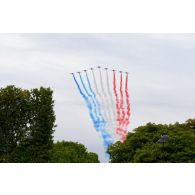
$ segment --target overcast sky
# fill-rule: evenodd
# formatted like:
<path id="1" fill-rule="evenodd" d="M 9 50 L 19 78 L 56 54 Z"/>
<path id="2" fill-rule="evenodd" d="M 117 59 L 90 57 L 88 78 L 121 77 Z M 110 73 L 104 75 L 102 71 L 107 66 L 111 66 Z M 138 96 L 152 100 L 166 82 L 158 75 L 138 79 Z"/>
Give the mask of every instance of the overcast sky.
<path id="1" fill-rule="evenodd" d="M 54 91 L 54 95 L 57 126 L 55 134 L 55 140 L 66 140 L 77 141 L 86 145 L 89 151 L 98 153 L 101 161 L 105 163 L 105 156 L 102 141 L 99 135 L 94 129 L 83 100 L 80 96 L 70 74 L 69 73 L 100 65 L 112 69 L 124 70 L 130 72 L 130 79 L 129 84 L 131 100 L 132 110 L 131 124 L 129 130 L 148 122 L 165 123 L 183 122 L 190 118 L 194 117 L 195 111 L 195 34 L 0 34 L 0 78 L 1 88 L 10 85 L 15 85 L 22 88 L 51 87 Z"/>

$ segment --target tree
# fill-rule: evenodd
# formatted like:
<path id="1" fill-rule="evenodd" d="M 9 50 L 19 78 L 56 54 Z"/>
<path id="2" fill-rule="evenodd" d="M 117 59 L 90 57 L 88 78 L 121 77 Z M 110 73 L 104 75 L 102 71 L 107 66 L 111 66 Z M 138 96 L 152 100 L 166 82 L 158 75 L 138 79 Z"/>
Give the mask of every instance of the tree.
<path id="1" fill-rule="evenodd" d="M 99 163 L 98 157 L 97 154 L 89 152 L 87 150 L 84 145 L 78 143 L 61 141 L 54 144 L 51 156 L 51 161 L 49 162 L 56 163 Z"/>
<path id="2" fill-rule="evenodd" d="M 195 130 L 195 119 L 188 119 L 186 122 L 187 125 L 191 128 Z"/>
<path id="3" fill-rule="evenodd" d="M 30 151 L 33 163 L 34 162 L 48 162 L 50 157 L 50 153 L 52 149 L 53 143 L 53 138 L 55 118 L 54 109 L 53 111 L 54 103 L 54 102 L 52 98 L 53 91 L 49 88 L 46 89 L 42 87 L 39 89 L 35 89 L 31 90 L 31 112 L 30 131 L 30 135 L 32 139 L 28 140 L 31 142 L 30 145 Z"/>
<path id="4" fill-rule="evenodd" d="M 13 86 L 8 86 L 8 87 L 0 89 L 0 156 L 1 162 L 7 162 L 11 158 L 11 154 L 15 149 L 20 141 L 25 137 L 28 132 L 29 128 L 27 124 L 28 124 L 30 119 L 29 112 L 29 105 L 30 95 L 29 91 L 20 89 Z"/>
<path id="5" fill-rule="evenodd" d="M 50 152 L 52 148 L 55 117 L 53 109 L 54 103 L 52 97 L 52 91 L 48 88 L 44 88 L 29 90 L 23 90 L 19 88 L 12 86 L 8 86 L 5 88 L 1 88 L 0 91 L 0 162 L 49 162 Z"/>
<path id="6" fill-rule="evenodd" d="M 176 163 L 195 162 L 195 132 L 192 126 L 187 122 L 183 124 L 176 123 L 172 125 L 163 125 L 159 124 L 159 125 L 148 123 L 147 125 L 136 128 L 133 132 L 129 133 L 125 142 L 124 143 L 118 142 L 114 144 L 109 148 L 108 152 L 111 158 L 111 162 L 116 163 L 125 163 L 129 162 L 142 163 L 148 163 L 169 162 Z M 158 141 L 164 133 L 169 135 L 168 141 L 163 144 L 159 144 Z"/>

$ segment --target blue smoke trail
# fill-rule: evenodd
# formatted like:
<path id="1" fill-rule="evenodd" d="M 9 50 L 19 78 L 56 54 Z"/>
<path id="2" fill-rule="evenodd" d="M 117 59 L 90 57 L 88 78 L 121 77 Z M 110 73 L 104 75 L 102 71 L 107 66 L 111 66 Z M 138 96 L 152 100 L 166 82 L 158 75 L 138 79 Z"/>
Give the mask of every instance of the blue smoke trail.
<path id="1" fill-rule="evenodd" d="M 81 89 L 80 85 L 79 84 L 74 75 L 73 73 L 73 77 L 79 91 L 81 95 L 84 99 L 88 108 L 90 116 L 93 122 L 94 126 L 94 127 L 97 131 L 102 130 L 100 131 L 103 139 L 105 148 L 107 149 L 113 142 L 111 136 L 107 133 L 105 129 L 105 124 L 100 130 L 99 127 L 99 121 L 98 121 L 95 119 L 93 111 L 92 106 L 89 99 L 83 92 Z M 84 83 L 82 79 L 81 74 L 80 76 L 81 82 L 83 86 L 85 91 L 87 91 Z M 89 94 L 88 92 L 87 95 Z"/>
<path id="2" fill-rule="evenodd" d="M 92 112 L 94 115 L 94 121 L 93 119 L 95 129 L 98 131 L 100 130 L 100 126 L 99 128 L 100 123 L 99 119 L 97 115 L 97 112 L 96 105 L 93 98 L 89 92 L 88 91 L 86 87 L 82 78 L 81 74 L 79 74 L 82 85 L 86 93 L 89 98 L 89 102 L 91 102 L 91 106 Z"/>
<path id="3" fill-rule="evenodd" d="M 99 102 L 96 96 L 94 91 L 93 90 L 90 82 L 89 79 L 87 72 L 86 71 L 86 76 L 89 88 L 91 93 L 93 97 L 93 99 L 95 103 L 95 108 L 99 117 L 99 123 L 100 127 L 106 128 L 105 127 L 106 121 L 105 121 L 103 116 L 101 112 L 101 107 Z"/>
<path id="4" fill-rule="evenodd" d="M 89 113 L 93 121 L 95 121 L 94 117 L 93 116 L 92 109 L 89 99 L 87 97 L 82 91 L 79 84 L 76 79 L 73 73 L 73 77 L 79 91 L 81 95 L 84 99 L 86 103 L 89 110 Z"/>

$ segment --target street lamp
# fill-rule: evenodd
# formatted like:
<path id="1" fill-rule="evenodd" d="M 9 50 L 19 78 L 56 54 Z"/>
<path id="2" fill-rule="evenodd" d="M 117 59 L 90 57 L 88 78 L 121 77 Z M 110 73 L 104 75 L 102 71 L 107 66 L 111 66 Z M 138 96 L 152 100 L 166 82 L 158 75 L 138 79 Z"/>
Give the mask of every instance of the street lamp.
<path id="1" fill-rule="evenodd" d="M 164 147 L 164 143 L 168 141 L 169 137 L 167 134 L 162 135 L 161 137 L 157 142 L 157 143 L 162 144 L 163 144 L 163 148 Z"/>
<path id="2" fill-rule="evenodd" d="M 169 137 L 167 134 L 162 135 L 161 137 L 157 142 L 157 143 L 162 144 L 163 144 L 163 157 L 164 155 L 164 143 L 168 141 Z"/>

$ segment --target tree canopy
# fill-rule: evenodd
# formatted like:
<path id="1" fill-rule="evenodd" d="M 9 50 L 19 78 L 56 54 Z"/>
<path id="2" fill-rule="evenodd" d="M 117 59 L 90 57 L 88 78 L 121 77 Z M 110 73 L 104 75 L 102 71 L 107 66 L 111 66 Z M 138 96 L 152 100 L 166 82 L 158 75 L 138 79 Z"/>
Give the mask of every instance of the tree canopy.
<path id="1" fill-rule="evenodd" d="M 63 142 L 58 142 L 54 144 L 51 157 L 51 161 L 49 162 L 56 163 L 99 163 L 99 162 L 97 154 L 89 152 L 87 150 L 83 144 L 76 143 L 72 142 L 68 142 L 62 141 Z"/>
<path id="2" fill-rule="evenodd" d="M 44 88 L 42 87 L 38 89 L 26 90 L 12 86 L 8 86 L 0 89 L 0 162 L 33 162 L 42 163 L 46 162 L 59 163 L 95 163 L 99 162 L 97 154 L 88 152 L 85 146 L 79 143 L 69 142 L 63 141 L 54 143 L 53 139 L 53 135 L 55 127 L 55 119 L 53 95 L 53 91 L 49 88 Z M 124 142 L 117 142 L 109 147 L 108 152 L 110 156 L 110 162 L 115 163 L 152 163 L 165 162 L 176 163 L 195 162 L 195 119 L 190 119 L 183 123 L 177 123 L 168 125 L 149 123 L 143 126 L 136 128 L 133 132 L 129 132 L 127 138 Z"/>
<path id="3" fill-rule="evenodd" d="M 176 163 L 195 162 L 195 119 L 190 119 L 185 123 L 181 124 L 177 123 L 168 125 L 149 123 L 147 125 L 138 127 L 134 131 L 129 133 L 126 140 L 122 143 L 118 142 L 110 146 L 108 152 L 110 155 L 110 162 L 115 163 L 157 163 L 159 162 Z M 160 144 L 158 141 L 163 134 L 168 134 L 169 138 L 164 144 Z"/>
<path id="4" fill-rule="evenodd" d="M 54 104 L 53 97 L 52 98 L 53 91 L 49 88 L 45 88 L 41 87 L 40 89 L 25 90 L 12 86 L 8 86 L 5 88 L 1 88 L 0 91 L 0 162 L 48 162 L 50 157 L 50 153 L 52 148 L 53 142 L 53 135 L 55 124 L 55 116 L 53 108 Z"/>

